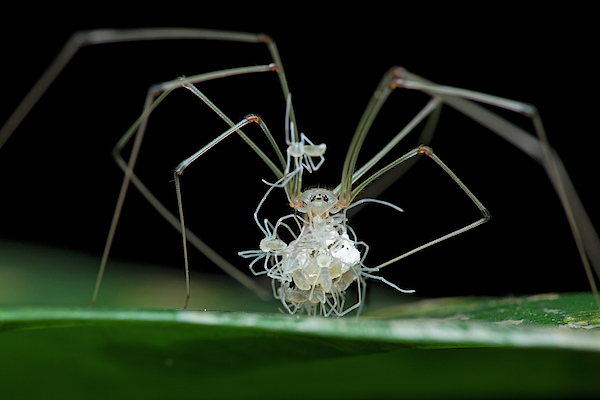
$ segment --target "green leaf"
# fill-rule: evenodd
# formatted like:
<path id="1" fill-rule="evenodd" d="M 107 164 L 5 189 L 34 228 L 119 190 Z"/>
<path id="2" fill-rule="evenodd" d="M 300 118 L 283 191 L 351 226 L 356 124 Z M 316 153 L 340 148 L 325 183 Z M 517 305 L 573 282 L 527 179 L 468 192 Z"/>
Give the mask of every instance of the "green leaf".
<path id="1" fill-rule="evenodd" d="M 458 320 L 420 319 L 327 319 L 268 314 L 171 310 L 67 309 L 16 308 L 0 310 L 0 358 L 3 363 L 2 390 L 6 398 L 49 398 L 56 392 L 58 398 L 282 398 L 374 398 L 407 396 L 417 398 L 565 396 L 574 397 L 599 393 L 595 370 L 600 360 L 600 335 L 596 331 L 574 330 L 566 327 L 522 326 Z"/>
<path id="2" fill-rule="evenodd" d="M 598 323 L 590 293 L 536 295 L 531 297 L 419 299 L 407 295 L 390 299 L 372 293 L 370 311 L 359 318 L 324 319 L 276 314 L 277 304 L 268 302 L 259 306 L 276 313 L 123 308 L 76 308 L 72 304 L 83 304 L 90 297 L 94 268 L 90 267 L 90 277 L 84 274 L 86 258 L 70 253 L 80 272 L 69 271 L 70 281 L 50 274 L 60 267 L 40 268 L 39 259 L 28 266 L 26 256 L 18 259 L 26 268 L 15 268 L 7 251 L 1 275 L 0 347 L 2 399 L 56 398 L 91 399 L 131 398 L 150 399 L 227 398 L 261 399 L 366 398 L 558 398 L 599 397 L 596 369 L 600 361 L 600 330 L 591 328 Z M 176 292 L 161 272 L 152 286 L 143 272 L 114 271 L 110 274 L 123 275 L 127 282 L 111 281 L 102 289 L 105 303 L 120 302 L 127 304 L 132 298 L 120 296 L 119 287 L 131 290 L 144 301 L 154 301 L 148 293 L 160 293 L 161 284 Z M 241 291 L 202 276 L 205 292 L 197 290 L 200 303 L 223 305 L 239 310 L 257 309 L 259 303 L 247 302 Z M 27 305 L 37 295 L 45 307 Z M 242 304 L 230 303 L 232 298 L 242 298 Z M 398 304 L 400 298 L 411 303 Z M 574 329 L 582 326 L 593 329 Z"/>

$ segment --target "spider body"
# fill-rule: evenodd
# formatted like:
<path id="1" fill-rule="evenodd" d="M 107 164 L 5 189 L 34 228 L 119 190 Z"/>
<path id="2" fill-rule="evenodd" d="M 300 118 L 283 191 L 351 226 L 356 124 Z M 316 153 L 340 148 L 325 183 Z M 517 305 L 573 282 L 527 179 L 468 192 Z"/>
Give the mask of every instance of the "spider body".
<path id="1" fill-rule="evenodd" d="M 294 207 L 301 214 L 297 218 L 301 224 L 299 236 L 284 248 L 274 252 L 274 263 L 270 266 L 265 265 L 269 277 L 273 279 L 273 290 L 275 298 L 280 299 L 287 310 L 293 314 L 299 311 L 304 311 L 310 315 L 320 314 L 325 316 L 334 315 L 340 316 L 355 308 L 344 310 L 346 289 L 355 281 L 364 282 L 360 276 L 367 247 L 363 244 L 364 250 L 362 255 L 358 248 L 362 243 L 350 237 L 344 213 L 337 206 L 338 198 L 332 191 L 324 189 L 310 189 L 302 192 Z M 360 305 L 361 295 L 355 307 Z"/>

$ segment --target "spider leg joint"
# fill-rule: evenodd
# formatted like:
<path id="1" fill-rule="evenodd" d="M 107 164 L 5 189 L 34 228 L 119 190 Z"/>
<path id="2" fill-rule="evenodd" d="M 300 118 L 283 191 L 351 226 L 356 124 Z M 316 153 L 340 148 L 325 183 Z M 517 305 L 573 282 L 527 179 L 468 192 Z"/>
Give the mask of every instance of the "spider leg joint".
<path id="1" fill-rule="evenodd" d="M 419 154 L 424 154 L 428 156 L 429 156 L 433 155 L 433 151 L 430 147 L 422 145 L 420 145 L 418 149 Z"/>
<path id="2" fill-rule="evenodd" d="M 273 42 L 273 39 L 268 34 L 262 33 L 258 35 L 259 40 L 264 43 L 269 43 Z"/>
<path id="3" fill-rule="evenodd" d="M 255 114 L 250 114 L 245 117 L 246 120 L 250 122 L 260 123 L 261 121 L 261 117 Z"/>
<path id="4" fill-rule="evenodd" d="M 397 66 L 395 66 L 390 68 L 389 73 L 391 75 L 395 78 L 398 79 L 403 79 L 406 75 L 406 71 L 403 67 Z"/>

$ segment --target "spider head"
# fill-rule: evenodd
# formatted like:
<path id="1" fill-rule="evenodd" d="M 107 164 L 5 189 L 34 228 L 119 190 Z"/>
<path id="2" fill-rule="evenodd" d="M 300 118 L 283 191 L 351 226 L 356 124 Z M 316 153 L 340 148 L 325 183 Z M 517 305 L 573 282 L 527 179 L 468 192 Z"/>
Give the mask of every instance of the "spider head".
<path id="1" fill-rule="evenodd" d="M 306 213 L 309 218 L 316 216 L 318 216 L 323 219 L 327 218 L 331 214 L 338 212 L 340 209 L 336 207 L 338 200 L 338 196 L 336 195 L 330 190 L 319 188 L 314 189 L 310 189 L 303 192 L 300 196 L 299 206 L 295 208 L 301 212 Z"/>

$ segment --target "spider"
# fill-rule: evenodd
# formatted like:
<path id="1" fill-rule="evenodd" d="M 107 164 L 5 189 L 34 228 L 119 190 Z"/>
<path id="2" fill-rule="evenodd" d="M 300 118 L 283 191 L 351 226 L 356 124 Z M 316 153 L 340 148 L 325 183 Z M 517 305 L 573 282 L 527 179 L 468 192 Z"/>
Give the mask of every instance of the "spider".
<path id="1" fill-rule="evenodd" d="M 81 47 L 95 44 L 145 40 L 194 39 L 236 41 L 266 45 L 272 57 L 270 64 L 224 70 L 177 79 L 152 86 L 148 92 L 143 113 L 117 144 L 112 155 L 125 175 L 110 228 L 92 301 L 96 299 L 125 197 L 131 182 L 158 212 L 176 229 L 181 231 L 186 253 L 188 241 L 228 273 L 245 285 L 264 295 L 264 291 L 245 275 L 217 254 L 185 227 L 181 197 L 180 175 L 186 167 L 231 134 L 239 135 L 269 167 L 277 179 L 272 188 L 283 188 L 294 212 L 272 226 L 265 222 L 265 250 L 263 268 L 275 271 L 273 266 L 283 268 L 281 252 L 291 244 L 277 242 L 277 232 L 280 228 L 305 227 L 306 235 L 319 239 L 331 235 L 335 236 L 327 254 L 317 254 L 315 258 L 323 265 L 332 265 L 337 257 L 330 249 L 338 250 L 342 245 L 362 249 L 363 254 L 352 261 L 371 276 L 362 275 L 357 269 L 340 270 L 339 275 L 329 267 L 331 287 L 327 276 L 309 281 L 311 295 L 300 292 L 305 285 L 301 278 L 285 277 L 275 292 L 291 312 L 297 309 L 306 309 L 309 313 L 344 314 L 342 293 L 345 284 L 357 281 L 364 287 L 362 279 L 375 277 L 374 272 L 415 252 L 473 228 L 488 220 L 489 215 L 483 206 L 428 146 L 420 146 L 375 173 L 367 173 L 422 120 L 433 113 L 443 102 L 485 126 L 542 164 L 551 180 L 564 208 L 584 266 L 593 285 L 590 261 L 598 273 L 600 263 L 594 249 L 600 248 L 588 219 L 559 158 L 548 144 L 541 121 L 535 107 L 522 103 L 457 88 L 437 85 L 401 68 L 391 68 L 382 79 L 366 109 L 351 142 L 342 170 L 340 183 L 335 189 L 312 192 L 302 189 L 302 170 L 312 172 L 322 165 L 311 163 L 312 154 L 318 155 L 320 151 L 305 135 L 295 133 L 296 117 L 290 101 L 286 140 L 290 152 L 286 160 L 263 120 L 254 114 L 236 123 L 229 118 L 195 86 L 205 81 L 252 73 L 277 73 L 285 100 L 290 92 L 277 48 L 270 37 L 263 35 L 190 29 L 136 29 L 122 31 L 100 30 L 75 33 L 54 61 L 0 130 L 1 147 L 73 56 Z M 425 156 L 435 162 L 464 192 L 481 211 L 482 217 L 458 230 L 392 259 L 367 271 L 364 261 L 366 248 L 347 224 L 345 211 L 361 201 L 353 202 L 358 194 L 380 176 L 407 160 L 418 156 Z M 160 203 L 137 176 L 134 170 L 149 116 L 167 95 L 179 87 L 190 90 L 232 127 L 178 166 L 175 176 L 180 214 L 179 219 Z M 372 123 L 391 92 L 399 88 L 421 91 L 431 96 L 431 101 L 406 127 L 371 160 L 358 168 L 357 157 Z M 533 122 L 536 135 L 532 135 L 476 104 L 480 102 L 528 116 Z M 272 161 L 241 129 L 254 123 L 259 126 L 270 141 L 277 155 L 277 161 Z M 317 292 L 330 293 L 336 283 L 338 291 L 329 300 L 329 308 L 319 299 L 320 309 L 301 306 L 313 297 L 323 299 L 328 297 Z M 120 153 L 129 142 L 133 142 L 131 154 L 126 162 Z M 185 254 L 187 292 L 184 308 L 189 300 L 189 281 L 187 258 Z M 329 220 L 332 231 L 319 228 L 320 220 Z M 339 279 L 352 270 L 344 282 Z M 360 307 L 360 295 L 355 307 Z M 326 197 L 328 205 L 322 208 Z"/>
<path id="2" fill-rule="evenodd" d="M 266 221 L 264 230 L 260 225 L 257 215 L 266 198 L 277 184 L 267 191 L 254 214 L 255 221 L 265 235 L 259 250 L 240 252 L 242 257 L 256 257 L 249 267 L 255 275 L 265 274 L 272 279 L 274 297 L 280 300 L 291 315 L 304 310 L 308 315 L 341 316 L 355 309 L 358 315 L 363 304 L 367 278 L 380 280 L 402 293 L 412 293 L 415 291 L 402 289 L 380 276 L 372 274 L 383 267 L 436 243 L 473 228 L 489 220 L 490 216 L 485 208 L 437 156 L 428 147 L 420 146 L 373 175 L 364 182 L 364 187 L 389 169 L 418 155 L 423 154 L 433 159 L 463 190 L 481 211 L 482 217 L 475 222 L 374 268 L 367 267 L 364 262 L 369 247 L 366 243 L 357 240 L 355 232 L 347 225 L 346 211 L 352 207 L 367 202 L 379 203 L 393 208 L 400 212 L 404 211 L 393 204 L 375 199 L 364 199 L 354 202 L 354 198 L 363 189 L 357 188 L 352 194 L 344 197 L 341 184 L 334 190 L 318 188 L 293 192 L 294 188 L 300 186 L 303 170 L 311 173 L 323 163 L 324 146 L 312 146 L 308 152 L 299 152 L 290 118 L 291 102 L 288 94 L 286 114 L 286 137 L 290 137 L 287 154 L 293 154 L 295 169 L 291 169 L 291 159 L 288 155 L 285 172 L 279 181 L 290 183 L 283 186 L 291 207 L 303 216 L 295 218 L 300 230 L 291 244 L 287 244 L 277 237 L 277 228 L 283 220 L 295 216 L 294 214 L 280 218 L 271 231 Z M 346 309 L 345 291 L 355 280 L 358 284 L 358 301 Z M 264 270 L 257 272 L 253 269 L 253 265 L 264 257 Z M 321 156 L 321 161 L 316 167 L 310 157 Z M 181 163 L 187 166 L 196 156 Z M 371 160 L 371 166 L 379 160 Z M 301 145 L 306 138 L 303 133 Z M 350 199 L 344 203 L 340 198 Z M 347 158 L 352 157 L 349 151 Z"/>

